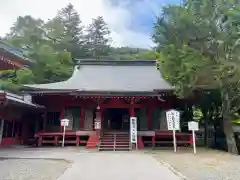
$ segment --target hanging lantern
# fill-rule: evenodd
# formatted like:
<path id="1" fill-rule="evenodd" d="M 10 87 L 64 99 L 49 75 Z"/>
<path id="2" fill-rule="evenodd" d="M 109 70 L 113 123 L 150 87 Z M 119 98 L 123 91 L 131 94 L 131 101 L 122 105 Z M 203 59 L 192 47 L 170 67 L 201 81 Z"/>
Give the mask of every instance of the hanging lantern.
<path id="1" fill-rule="evenodd" d="M 98 104 L 97 109 L 98 110 L 100 110 L 100 106 Z"/>

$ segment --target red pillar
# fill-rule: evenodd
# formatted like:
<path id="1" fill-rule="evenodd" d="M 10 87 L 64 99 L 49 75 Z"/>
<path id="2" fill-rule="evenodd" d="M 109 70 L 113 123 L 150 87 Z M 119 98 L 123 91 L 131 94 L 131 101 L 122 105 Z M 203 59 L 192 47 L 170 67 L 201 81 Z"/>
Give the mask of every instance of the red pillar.
<path id="1" fill-rule="evenodd" d="M 47 131 L 46 130 L 47 116 L 47 112 L 45 110 L 44 114 L 44 118 L 43 127 L 43 132 Z"/>
<path id="2" fill-rule="evenodd" d="M 100 109 L 101 117 L 101 122 L 103 120 L 104 116 L 104 108 L 102 108 Z"/>
<path id="3" fill-rule="evenodd" d="M 129 111 L 130 117 L 134 117 L 135 116 L 134 107 L 130 107 Z"/>
<path id="4" fill-rule="evenodd" d="M 84 129 L 84 125 L 85 115 L 85 107 L 81 107 L 80 116 L 80 129 Z"/>
<path id="5" fill-rule="evenodd" d="M 152 130 L 152 107 L 148 107 L 148 130 Z"/>
<path id="6" fill-rule="evenodd" d="M 102 130 L 104 116 L 104 110 L 106 109 L 102 108 L 101 109 L 100 111 L 101 115 L 101 128 Z"/>

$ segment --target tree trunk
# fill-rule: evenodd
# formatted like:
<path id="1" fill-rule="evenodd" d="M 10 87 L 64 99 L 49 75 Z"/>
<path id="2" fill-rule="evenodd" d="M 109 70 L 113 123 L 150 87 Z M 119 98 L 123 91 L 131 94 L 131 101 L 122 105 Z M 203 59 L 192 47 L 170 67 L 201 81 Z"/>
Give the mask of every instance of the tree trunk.
<path id="1" fill-rule="evenodd" d="M 223 112 L 223 128 L 225 135 L 226 140 L 228 148 L 228 152 L 232 153 L 233 154 L 238 154 L 238 151 L 235 138 L 234 135 L 234 133 L 231 121 L 230 108 L 230 104 L 228 94 L 227 92 L 223 92 L 222 95 Z"/>

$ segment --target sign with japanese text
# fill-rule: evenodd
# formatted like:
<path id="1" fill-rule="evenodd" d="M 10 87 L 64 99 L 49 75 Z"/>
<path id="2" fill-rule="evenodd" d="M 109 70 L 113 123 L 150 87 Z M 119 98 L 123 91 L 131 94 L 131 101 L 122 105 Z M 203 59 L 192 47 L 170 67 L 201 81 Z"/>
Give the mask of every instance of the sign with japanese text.
<path id="1" fill-rule="evenodd" d="M 69 119 L 62 119 L 61 122 L 61 126 L 65 127 L 69 125 Z"/>
<path id="2" fill-rule="evenodd" d="M 95 121 L 95 125 L 94 123 L 95 129 L 101 129 L 101 121 Z"/>
<path id="3" fill-rule="evenodd" d="M 170 110 L 166 112 L 167 123 L 168 129 L 169 130 L 180 130 L 180 112 L 175 110 Z"/>
<path id="4" fill-rule="evenodd" d="M 174 152 L 178 151 L 177 150 L 176 136 L 175 132 L 176 134 L 176 130 L 180 130 L 180 112 L 173 109 L 174 110 L 170 110 L 166 112 L 166 116 L 167 120 L 168 130 L 171 130 L 173 133 L 173 138 Z"/>
<path id="5" fill-rule="evenodd" d="M 137 117 L 130 117 L 130 135 L 131 137 L 130 136 L 131 143 L 137 143 Z"/>

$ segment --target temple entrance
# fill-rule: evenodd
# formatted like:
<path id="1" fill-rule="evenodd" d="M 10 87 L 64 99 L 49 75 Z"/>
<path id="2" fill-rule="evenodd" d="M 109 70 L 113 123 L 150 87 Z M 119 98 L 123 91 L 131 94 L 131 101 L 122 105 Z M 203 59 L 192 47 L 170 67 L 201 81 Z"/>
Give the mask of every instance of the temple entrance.
<path id="1" fill-rule="evenodd" d="M 115 130 L 128 131 L 129 129 L 129 109 L 119 108 L 107 108 L 109 109 L 105 109 L 104 114 L 104 120 L 103 125 L 105 130 Z"/>

